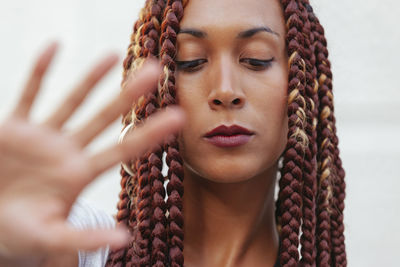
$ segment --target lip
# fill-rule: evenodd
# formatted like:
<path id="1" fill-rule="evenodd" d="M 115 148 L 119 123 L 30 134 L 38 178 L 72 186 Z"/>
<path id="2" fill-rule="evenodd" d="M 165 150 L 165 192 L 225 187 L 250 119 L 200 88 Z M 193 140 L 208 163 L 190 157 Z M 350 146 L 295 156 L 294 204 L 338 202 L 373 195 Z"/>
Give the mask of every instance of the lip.
<path id="1" fill-rule="evenodd" d="M 212 130 L 204 135 L 204 138 L 210 143 L 219 147 L 234 147 L 246 144 L 252 138 L 253 132 L 241 126 L 235 125 L 229 126 L 221 125 Z"/>

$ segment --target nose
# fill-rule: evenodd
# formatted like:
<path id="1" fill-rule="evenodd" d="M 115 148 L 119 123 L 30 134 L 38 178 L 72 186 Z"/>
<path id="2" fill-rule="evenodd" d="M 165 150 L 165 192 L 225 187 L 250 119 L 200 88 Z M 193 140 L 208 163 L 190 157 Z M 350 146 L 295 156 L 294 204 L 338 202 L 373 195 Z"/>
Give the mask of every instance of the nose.
<path id="1" fill-rule="evenodd" d="M 244 106 L 245 102 L 245 97 L 244 93 L 240 88 L 237 75 L 234 70 L 234 66 L 226 60 L 222 61 L 218 65 L 217 70 L 211 70 L 215 75 L 214 77 L 210 77 L 210 82 L 211 90 L 208 99 L 208 103 L 211 109 L 215 110 L 227 108 L 231 109 L 240 108 Z"/>

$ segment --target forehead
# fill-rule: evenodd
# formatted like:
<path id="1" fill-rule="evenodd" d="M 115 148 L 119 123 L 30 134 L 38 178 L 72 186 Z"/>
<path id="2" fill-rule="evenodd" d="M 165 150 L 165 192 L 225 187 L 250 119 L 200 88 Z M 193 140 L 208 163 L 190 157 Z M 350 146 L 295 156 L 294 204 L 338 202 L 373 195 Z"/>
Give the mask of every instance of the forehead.
<path id="1" fill-rule="evenodd" d="M 279 0 L 189 0 L 185 8 L 183 18 L 180 24 L 183 27 L 197 28 L 208 32 L 214 30 L 232 30 L 234 31 L 246 29 L 252 26 L 255 27 L 266 26 L 283 36 L 285 32 L 285 25 L 282 8 Z"/>

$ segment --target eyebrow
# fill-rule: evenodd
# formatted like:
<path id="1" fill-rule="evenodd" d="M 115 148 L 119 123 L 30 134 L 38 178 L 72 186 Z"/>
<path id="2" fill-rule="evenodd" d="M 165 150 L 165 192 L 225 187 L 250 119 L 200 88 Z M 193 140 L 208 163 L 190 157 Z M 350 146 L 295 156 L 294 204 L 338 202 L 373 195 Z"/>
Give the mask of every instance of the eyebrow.
<path id="1" fill-rule="evenodd" d="M 238 34 L 236 38 L 241 39 L 249 38 L 256 34 L 257 33 L 262 32 L 266 32 L 280 37 L 279 33 L 278 33 L 274 31 L 270 28 L 265 26 L 262 27 L 259 27 L 253 28 L 243 31 Z M 185 29 L 181 29 L 178 34 L 188 34 L 193 36 L 197 38 L 203 39 L 207 37 L 207 33 L 204 32 L 196 29 L 191 28 L 187 28 Z"/>
<path id="2" fill-rule="evenodd" d="M 270 33 L 277 36 L 281 36 L 276 32 L 271 29 L 271 28 L 264 26 L 265 27 L 260 27 L 254 28 L 247 30 L 244 31 L 239 33 L 237 37 L 237 38 L 242 39 L 251 37 L 257 33 L 260 32 L 265 32 Z"/>

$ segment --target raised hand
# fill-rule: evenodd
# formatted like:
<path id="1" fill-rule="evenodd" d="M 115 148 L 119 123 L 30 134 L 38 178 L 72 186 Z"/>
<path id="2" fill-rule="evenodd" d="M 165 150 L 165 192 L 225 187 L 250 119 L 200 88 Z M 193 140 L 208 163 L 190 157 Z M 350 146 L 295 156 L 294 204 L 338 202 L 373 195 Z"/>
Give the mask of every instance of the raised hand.
<path id="1" fill-rule="evenodd" d="M 112 122 L 129 109 L 136 99 L 155 86 L 161 70 L 156 62 L 146 62 L 143 68 L 136 73 L 135 77 L 130 79 L 120 95 L 113 100 L 81 128 L 67 133 L 62 130 L 63 126 L 93 87 L 117 62 L 116 56 L 108 56 L 96 65 L 71 93 L 60 107 L 42 123 L 34 124 L 28 120 L 32 105 L 39 90 L 42 79 L 57 49 L 57 44 L 51 44 L 39 57 L 28 80 L 18 103 L 11 115 L 0 125 L 0 264 L 2 259 L 40 258 L 48 255 L 60 253 L 74 253 L 77 249 L 92 250 L 109 244 L 113 248 L 125 245 L 128 237 L 125 229 L 102 230 L 102 229 L 79 231 L 73 229 L 67 224 L 66 219 L 73 204 L 81 191 L 100 174 L 121 161 L 126 161 L 134 158 L 153 146 L 162 141 L 163 137 L 179 130 L 184 121 L 184 113 L 176 107 L 156 114 L 143 125 L 127 136 L 122 144 L 114 144 L 104 150 L 92 155 L 85 150 L 86 146 Z"/>

